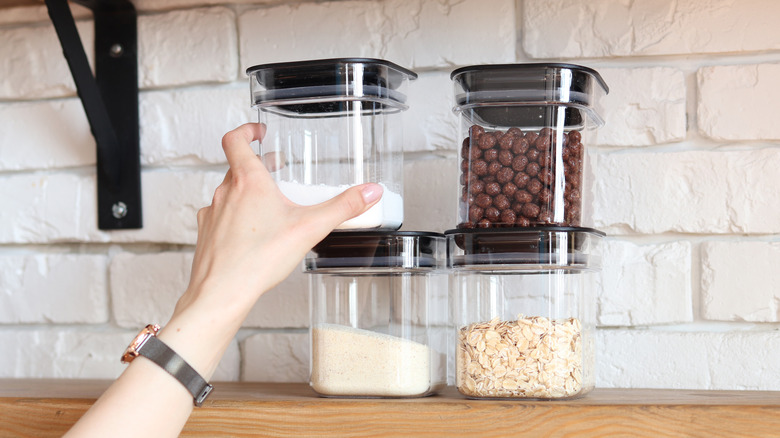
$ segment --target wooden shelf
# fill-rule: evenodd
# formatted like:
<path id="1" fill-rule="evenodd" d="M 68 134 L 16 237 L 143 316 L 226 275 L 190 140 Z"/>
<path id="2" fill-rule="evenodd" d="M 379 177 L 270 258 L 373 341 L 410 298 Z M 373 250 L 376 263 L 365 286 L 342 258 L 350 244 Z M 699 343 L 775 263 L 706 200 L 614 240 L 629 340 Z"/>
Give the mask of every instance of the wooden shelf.
<path id="1" fill-rule="evenodd" d="M 657 437 L 697 436 L 708 437 L 777 437 L 780 433 L 780 392 L 738 391 L 702 391 L 635 389 L 597 389 L 581 399 L 565 401 L 499 401 L 466 399 L 449 387 L 440 395 L 416 399 L 341 399 L 317 397 L 305 384 L 287 384 L 227 382 L 215 384 L 215 391 L 202 408 L 195 410 L 181 436 L 210 437 L 222 434 L 232 436 L 330 436 L 347 437 L 428 436 L 432 437 L 453 436 L 471 437 L 482 436 L 612 436 Z M 105 381 L 0 379 L 0 437 L 60 437 L 86 410 L 111 382 Z"/>
<path id="2" fill-rule="evenodd" d="M 44 0 L 0 0 L 0 9 L 5 8 L 17 7 L 26 6 L 44 6 Z"/>

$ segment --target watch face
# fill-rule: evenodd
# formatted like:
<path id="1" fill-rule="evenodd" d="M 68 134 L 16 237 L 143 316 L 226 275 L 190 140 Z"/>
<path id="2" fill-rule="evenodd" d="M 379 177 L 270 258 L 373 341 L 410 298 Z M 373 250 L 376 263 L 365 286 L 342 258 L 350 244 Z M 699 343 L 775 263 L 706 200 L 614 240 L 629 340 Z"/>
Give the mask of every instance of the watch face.
<path id="1" fill-rule="evenodd" d="M 141 331 L 130 344 L 125 351 L 121 358 L 121 363 L 129 363 L 141 354 L 139 351 L 149 338 L 156 335 L 160 328 L 160 326 L 156 324 L 151 324 L 142 329 Z"/>

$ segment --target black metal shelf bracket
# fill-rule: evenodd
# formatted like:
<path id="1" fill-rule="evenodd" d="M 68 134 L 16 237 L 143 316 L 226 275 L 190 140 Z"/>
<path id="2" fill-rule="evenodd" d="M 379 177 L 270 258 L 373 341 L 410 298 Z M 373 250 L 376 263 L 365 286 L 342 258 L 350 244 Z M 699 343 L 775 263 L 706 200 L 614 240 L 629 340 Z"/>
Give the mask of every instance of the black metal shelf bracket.
<path id="1" fill-rule="evenodd" d="M 45 0 L 49 15 L 53 23 L 97 145 L 97 174 L 98 228 L 104 230 L 129 229 L 142 228 L 141 184 L 138 105 L 137 26 L 137 14 L 130 0 L 76 0 L 75 2 L 92 10 L 94 18 L 95 38 L 95 75 L 93 76 L 67 0 Z"/>

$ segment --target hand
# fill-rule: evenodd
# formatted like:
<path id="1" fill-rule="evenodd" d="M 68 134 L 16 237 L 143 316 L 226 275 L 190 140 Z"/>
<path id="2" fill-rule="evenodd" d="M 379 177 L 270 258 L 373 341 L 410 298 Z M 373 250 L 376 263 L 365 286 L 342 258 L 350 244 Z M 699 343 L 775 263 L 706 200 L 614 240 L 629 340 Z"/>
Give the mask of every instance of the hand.
<path id="1" fill-rule="evenodd" d="M 211 206 L 201 209 L 198 214 L 198 238 L 189 287 L 177 304 L 172 321 L 191 310 L 203 315 L 210 313 L 209 320 L 220 324 L 226 319 L 238 323 L 229 329 L 236 331 L 261 294 L 278 284 L 296 268 L 308 250 L 321 240 L 339 224 L 366 211 L 381 197 L 382 187 L 377 184 L 365 184 L 351 188 L 331 200 L 312 206 L 300 206 L 288 200 L 277 187 L 270 173 L 249 146 L 252 141 L 261 140 L 265 133 L 265 125 L 246 124 L 226 134 L 223 139 L 223 146 L 230 168 L 221 184 L 216 190 Z M 214 321 L 216 311 L 224 318 Z"/>
<path id="2" fill-rule="evenodd" d="M 198 212 L 198 238 L 189 287 L 178 302 L 171 319 L 158 336 L 207 380 L 211 377 L 219 361 L 253 305 L 262 294 L 283 280 L 297 265 L 308 250 L 341 223 L 366 211 L 381 197 L 382 189 L 377 183 L 357 186 L 322 204 L 306 207 L 296 205 L 282 195 L 268 171 L 249 146 L 252 141 L 262 139 L 266 127 L 258 124 L 246 124 L 223 136 L 223 146 L 230 168 L 214 196 L 212 204 Z M 192 411 L 192 397 L 184 386 L 161 368 L 142 356 L 136 359 L 69 432 L 66 436 L 178 436 Z M 165 409 L 155 409 L 149 407 L 161 406 Z"/>

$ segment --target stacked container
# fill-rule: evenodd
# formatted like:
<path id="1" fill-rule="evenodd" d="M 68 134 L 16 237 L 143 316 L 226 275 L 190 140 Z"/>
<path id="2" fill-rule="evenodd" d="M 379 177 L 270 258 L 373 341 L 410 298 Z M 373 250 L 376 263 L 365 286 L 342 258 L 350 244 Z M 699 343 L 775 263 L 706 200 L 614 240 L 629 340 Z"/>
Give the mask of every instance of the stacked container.
<path id="1" fill-rule="evenodd" d="M 340 58 L 260 65 L 249 68 L 252 103 L 258 110 L 260 122 L 266 123 L 267 133 L 261 144 L 260 153 L 282 192 L 291 200 L 302 205 L 311 205 L 330 199 L 352 186 L 368 182 L 380 183 L 385 190 L 379 203 L 363 214 L 340 225 L 338 229 L 372 229 L 397 230 L 403 222 L 403 172 L 401 112 L 407 109 L 405 89 L 409 81 L 417 78 L 416 74 L 388 61 L 362 58 Z"/>
<path id="2" fill-rule="evenodd" d="M 310 275 L 311 341 L 310 385 L 319 395 L 335 397 L 418 397 L 432 394 L 447 383 L 447 345 L 454 340 L 455 382 L 460 393 L 473 398 L 528 399 L 561 399 L 581 396 L 594 387 L 594 277 L 601 267 L 598 249 L 604 233 L 581 226 L 585 198 L 583 131 L 603 124 L 596 103 L 609 90 L 597 72 L 589 68 L 566 64 L 481 65 L 454 70 L 456 112 L 460 115 L 461 157 L 456 228 L 444 234 L 396 231 L 403 223 L 403 164 L 400 113 L 407 108 L 404 88 L 417 74 L 384 60 L 347 58 L 255 66 L 250 69 L 252 101 L 269 130 L 261 146 L 261 155 L 283 193 L 294 202 L 305 205 L 325 201 L 349 187 L 369 181 L 384 185 L 384 197 L 371 210 L 345 224 L 313 248 L 305 260 L 305 272 Z"/>
<path id="3" fill-rule="evenodd" d="M 487 65 L 462 68 L 454 71 L 451 76 L 455 84 L 455 111 L 460 113 L 461 163 L 458 222 L 458 228 L 561 226 L 580 226 L 583 201 L 583 169 L 584 149 L 581 131 L 604 124 L 595 106 L 608 89 L 598 73 L 588 68 L 565 64 L 517 64 L 513 65 Z"/>
<path id="4" fill-rule="evenodd" d="M 336 231 L 314 247 L 305 260 L 305 273 L 310 274 L 311 340 L 310 385 L 318 394 L 331 397 L 418 397 L 431 394 L 446 383 L 447 301 L 447 277 L 445 273 L 445 240 L 442 234 L 419 232 L 396 232 L 403 222 L 403 160 L 401 112 L 407 109 L 405 88 L 418 75 L 393 63 L 381 59 L 341 58 L 261 65 L 249 68 L 252 100 L 268 130 L 259 150 L 283 194 L 297 204 L 310 205 L 330 199 L 352 186 L 368 182 L 380 183 L 384 190 L 381 200 L 365 213 L 340 225 Z"/>
<path id="5" fill-rule="evenodd" d="M 456 384 L 461 394 L 476 398 L 534 398 L 547 399 L 570 398 L 583 395 L 593 388 L 595 310 L 594 279 L 600 267 L 598 247 L 603 234 L 593 229 L 556 227 L 540 227 L 533 230 L 492 229 L 487 231 L 455 230 L 448 232 L 448 262 L 453 272 L 451 282 L 455 293 L 452 304 L 455 328 Z"/>
<path id="6" fill-rule="evenodd" d="M 448 231 L 448 267 L 452 269 L 453 315 L 455 328 L 456 384 L 460 393 L 472 398 L 559 399 L 581 396 L 593 388 L 595 302 L 593 276 L 601 268 L 597 250 L 604 233 L 582 226 L 584 151 L 582 131 L 604 124 L 595 105 L 608 89 L 597 72 L 584 67 L 566 64 L 477 65 L 456 70 L 451 74 L 455 87 L 455 111 L 460 114 L 461 162 L 458 189 L 457 229 Z"/>
<path id="7" fill-rule="evenodd" d="M 305 261 L 305 271 L 310 274 L 311 310 L 311 359 L 310 385 L 319 395 L 337 397 L 418 397 L 432 394 L 446 383 L 447 305 L 447 276 L 444 269 L 445 241 L 442 234 L 414 232 L 350 232 L 334 233 L 314 247 Z"/>

